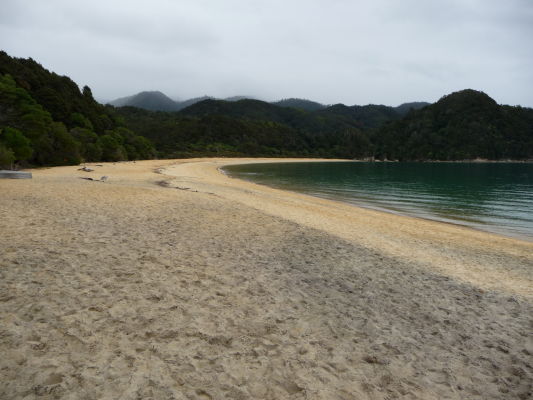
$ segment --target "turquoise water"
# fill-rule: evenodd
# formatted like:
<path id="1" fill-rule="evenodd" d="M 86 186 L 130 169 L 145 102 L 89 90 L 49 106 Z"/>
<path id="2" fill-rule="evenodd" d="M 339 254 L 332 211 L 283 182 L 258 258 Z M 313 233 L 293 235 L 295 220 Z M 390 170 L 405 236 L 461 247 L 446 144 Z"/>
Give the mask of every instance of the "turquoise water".
<path id="1" fill-rule="evenodd" d="M 474 228 L 533 241 L 533 164 L 529 163 L 382 163 L 336 162 L 310 163 L 280 163 L 237 165 L 223 168 L 228 175 L 273 187 L 386 211 L 464 225 Z"/>

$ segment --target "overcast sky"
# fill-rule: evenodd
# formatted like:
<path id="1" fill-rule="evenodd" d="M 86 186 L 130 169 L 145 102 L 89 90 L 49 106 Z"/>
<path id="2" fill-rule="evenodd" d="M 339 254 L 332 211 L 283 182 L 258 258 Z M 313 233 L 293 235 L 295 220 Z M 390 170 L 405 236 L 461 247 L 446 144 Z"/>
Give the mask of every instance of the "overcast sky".
<path id="1" fill-rule="evenodd" d="M 147 90 L 160 90 L 171 97 L 183 99 L 205 95 L 220 97 L 248 95 L 267 100 L 295 97 L 307 98 L 324 103 L 366 104 L 371 103 L 395 105 L 408 101 L 435 101 L 445 94 L 465 88 L 481 89 L 502 104 L 533 106 L 533 0 L 166 0 L 1 0 L 0 17 L 0 48 L 12 56 L 31 57 L 50 70 L 70 77 L 80 85 L 90 85 L 96 98 L 109 100 Z"/>

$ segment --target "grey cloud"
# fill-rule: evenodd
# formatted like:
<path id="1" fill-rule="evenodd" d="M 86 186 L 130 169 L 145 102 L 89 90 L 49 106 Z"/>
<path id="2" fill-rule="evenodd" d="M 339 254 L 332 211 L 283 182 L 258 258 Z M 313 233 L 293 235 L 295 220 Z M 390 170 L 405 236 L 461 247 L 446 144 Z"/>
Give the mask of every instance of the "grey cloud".
<path id="1" fill-rule="evenodd" d="M 298 96 L 328 103 L 364 104 L 370 102 L 392 104 L 414 100 L 433 101 L 453 90 L 469 87 L 485 91 L 501 103 L 533 105 L 533 96 L 528 89 L 533 84 L 531 47 L 528 42 L 533 33 L 533 2 L 526 0 L 401 0 L 328 0 L 258 1 L 242 0 L 152 0 L 82 1 L 54 0 L 4 0 L 0 20 L 0 46 L 14 56 L 31 56 L 49 68 L 70 76 L 81 84 L 89 84 L 96 95 L 108 99 L 131 94 L 137 91 L 155 89 L 183 98 L 207 94 L 224 97 L 243 93 L 268 99 Z"/>

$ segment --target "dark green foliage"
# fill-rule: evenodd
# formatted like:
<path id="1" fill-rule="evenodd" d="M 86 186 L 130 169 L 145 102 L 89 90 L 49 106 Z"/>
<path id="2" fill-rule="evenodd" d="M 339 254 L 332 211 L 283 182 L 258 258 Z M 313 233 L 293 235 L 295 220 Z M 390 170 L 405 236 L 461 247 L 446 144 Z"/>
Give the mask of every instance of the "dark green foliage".
<path id="1" fill-rule="evenodd" d="M 383 159 L 412 160 L 450 160 L 478 158 L 501 159 L 505 158 L 520 159 L 533 158 L 533 109 L 500 105 L 483 93 L 469 90 L 450 94 L 431 106 L 424 103 L 408 103 L 394 108 L 381 105 L 347 106 L 340 104 L 327 107 L 302 99 L 288 99 L 274 104 L 248 99 L 229 101 L 206 99 L 177 112 L 153 112 L 130 107 L 116 108 L 97 104 L 88 86 L 80 90 L 72 80 L 49 72 L 31 59 L 15 59 L 0 51 L 0 162 L 6 165 L 15 161 L 37 165 L 57 165 L 77 163 L 81 161 L 115 161 L 151 158 L 157 155 L 151 141 L 155 144 L 159 155 L 165 157 L 211 156 L 284 156 L 362 158 L 372 156 Z M 146 101 L 163 98 L 152 92 Z"/>
<path id="2" fill-rule="evenodd" d="M 293 120 L 294 125 L 266 119 L 270 109 L 281 109 L 266 103 L 253 100 L 243 100 L 232 103 L 215 101 L 215 104 L 231 104 L 238 108 L 243 104 L 247 109 L 244 117 L 238 117 L 240 110 L 233 110 L 233 115 L 224 115 L 212 113 L 200 114 L 205 105 L 199 104 L 195 111 L 198 116 L 190 116 L 185 113 L 174 113 L 154 112 L 126 107 L 117 110 L 124 118 L 128 126 L 153 141 L 162 157 L 215 156 L 278 156 L 282 157 L 295 156 L 346 157 L 350 158 L 370 152 L 368 139 L 365 134 L 344 124 L 339 131 L 321 131 L 323 124 L 307 130 L 298 128 L 297 120 Z"/>
<path id="3" fill-rule="evenodd" d="M 0 76 L 0 127 L 9 126 L 19 129 L 23 134 L 31 139 L 38 137 L 44 132 L 48 131 L 53 121 L 49 113 L 44 110 L 24 89 L 17 86 L 13 78 L 9 75 Z"/>
<path id="4" fill-rule="evenodd" d="M 30 140 L 23 135 L 19 130 L 13 128 L 7 127 L 0 131 L 0 142 L 2 142 L 4 146 L 12 151 L 14 159 L 17 161 L 24 161 L 29 159 L 32 155 L 33 151 Z"/>
<path id="5" fill-rule="evenodd" d="M 408 103 L 404 103 L 394 108 L 395 111 L 402 116 L 406 115 L 408 113 L 412 110 L 417 110 L 425 107 L 429 105 L 430 105 L 430 103 L 424 102 L 412 102 Z"/>
<path id="6" fill-rule="evenodd" d="M 463 90 L 444 97 L 436 103 L 421 109 L 412 111 L 401 120 L 382 127 L 373 137 L 375 147 L 376 157 L 383 159 L 412 160 L 458 160 L 480 158 L 493 159 L 524 159 L 533 158 L 533 110 L 519 107 L 501 106 L 484 93 L 472 90 Z"/>
<path id="7" fill-rule="evenodd" d="M 282 107 L 287 107 L 299 109 L 309 111 L 315 111 L 320 110 L 326 108 L 326 106 L 322 104 L 312 101 L 304 99 L 294 98 L 290 98 L 288 99 L 284 99 L 276 102 L 270 103 Z"/>
<path id="8" fill-rule="evenodd" d="M 249 120 L 270 121 L 286 125 L 294 129 L 304 131 L 311 134 L 329 134 L 334 132 L 339 133 L 343 132 L 348 129 L 361 128 L 364 124 L 359 120 L 357 115 L 352 115 L 352 112 L 344 113 L 335 112 L 334 107 L 329 107 L 323 110 L 313 112 L 289 107 L 283 107 L 257 100 L 246 99 L 241 101 L 231 102 L 216 100 L 206 100 L 195 104 L 179 112 L 183 115 L 198 117 L 203 117 L 211 115 L 222 115 L 243 120 Z M 391 108 L 391 112 L 395 115 L 394 111 Z"/>
<path id="9" fill-rule="evenodd" d="M 81 161 L 79 154 L 79 143 L 75 141 L 73 137 L 68 133 L 65 126 L 61 123 L 53 122 L 46 133 L 32 140 L 32 144 L 34 149 L 34 154 L 30 161 L 34 164 L 39 165 L 66 165 L 77 164 Z"/>
<path id="10" fill-rule="evenodd" d="M 88 162 L 101 161 L 103 153 L 102 149 L 98 135 L 89 129 L 83 128 L 74 128 L 70 130 L 70 133 L 75 140 L 80 144 L 80 155 L 82 159 Z"/>
<path id="11" fill-rule="evenodd" d="M 12 165 L 15 160 L 15 157 L 13 151 L 0 142 L 0 168 L 8 168 L 10 169 Z"/>
<path id="12" fill-rule="evenodd" d="M 387 122 L 399 119 L 400 115 L 396 112 L 394 108 L 382 105 L 350 106 L 346 106 L 342 104 L 337 104 L 320 111 L 320 114 L 328 116 L 335 116 L 347 123 L 364 130 L 369 130 L 377 128 L 387 123 Z"/>
<path id="13" fill-rule="evenodd" d="M 436 104 L 424 107 L 425 103 L 411 103 L 401 107 L 402 112 L 409 110 L 403 118 L 394 108 L 380 105 L 352 106 L 336 105 L 314 112 L 282 107 L 256 100 L 247 99 L 234 102 L 207 100 L 195 104 L 177 113 L 150 112 L 132 108 L 123 108 L 118 111 L 124 118 L 128 127 L 151 139 L 164 157 L 175 157 L 204 155 L 299 156 L 362 158 L 373 156 L 382 159 L 407 160 L 451 160 L 480 158 L 497 159 L 508 158 L 519 159 L 532 158 L 532 144 L 533 110 L 518 107 L 500 106 L 484 93 L 467 90 L 444 97 Z"/>
<path id="14" fill-rule="evenodd" d="M 130 130 L 124 127 L 120 127 L 115 129 L 114 133 L 116 137 L 121 138 L 122 145 L 126 151 L 127 157 L 129 160 L 148 159 L 154 158 L 156 154 L 152 144 L 147 138 L 135 134 Z"/>
<path id="15" fill-rule="evenodd" d="M 76 112 L 71 114 L 69 120 L 70 126 L 76 127 L 83 128 L 93 131 L 95 129 L 94 128 L 90 120 L 83 115 L 81 114 Z"/>
<path id="16" fill-rule="evenodd" d="M 102 159 L 105 161 L 120 161 L 127 160 L 127 154 L 126 150 L 122 144 L 123 140 L 118 134 L 112 132 L 109 134 L 104 135 L 99 138 L 99 142 L 102 150 Z"/>
<path id="17" fill-rule="evenodd" d="M 80 91 L 77 85 L 67 77 L 62 77 L 48 71 L 31 59 L 10 58 L 5 52 L 0 52 L 0 129 L 9 133 L 3 140 L 3 147 L 12 153 L 16 161 L 36 165 L 56 165 L 77 164 L 83 159 L 87 161 L 98 161 L 104 158 L 115 161 L 128 159 L 149 158 L 155 156 L 155 150 L 149 141 L 122 127 L 122 122 L 111 107 L 102 106 L 95 101 L 90 88 L 86 86 Z M 114 140 L 118 142 L 116 146 L 107 139 L 100 139 L 104 136 L 110 136 L 110 131 Z"/>

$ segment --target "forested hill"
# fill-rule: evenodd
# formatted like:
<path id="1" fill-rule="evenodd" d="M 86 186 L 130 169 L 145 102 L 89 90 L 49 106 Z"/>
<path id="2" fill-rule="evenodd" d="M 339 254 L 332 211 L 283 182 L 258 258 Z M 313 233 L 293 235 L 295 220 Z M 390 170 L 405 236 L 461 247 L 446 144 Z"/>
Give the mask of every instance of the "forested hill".
<path id="1" fill-rule="evenodd" d="M 373 135 L 373 149 L 375 157 L 396 160 L 458 160 L 484 158 L 493 160 L 508 159 L 533 159 L 533 109 L 514 106 L 499 105 L 485 93 L 473 90 L 463 90 L 443 97 L 438 102 L 419 110 L 411 111 L 402 119 L 384 126 Z"/>
<path id="2" fill-rule="evenodd" d="M 0 167 L 16 163 L 35 165 L 52 165 L 75 164 L 82 160 L 91 161 L 114 161 L 127 159 L 150 158 L 155 155 L 155 150 L 149 141 L 127 129 L 112 108 L 106 108 L 94 100 L 90 88 L 86 86 L 81 90 L 70 78 L 48 71 L 32 59 L 13 58 L 0 51 Z"/>
<path id="3" fill-rule="evenodd" d="M 196 103 L 180 111 L 182 115 L 194 116 L 223 115 L 235 118 L 257 120 L 273 121 L 286 124 L 294 128 L 314 132 L 330 132 L 343 129 L 354 128 L 365 130 L 373 129 L 381 126 L 388 122 L 401 118 L 401 114 L 392 107 L 382 105 L 350 106 L 339 104 L 315 110 L 308 110 L 269 103 L 263 101 L 246 99 L 234 102 L 211 99 Z"/>
<path id="4" fill-rule="evenodd" d="M 533 159 L 533 109 L 499 105 L 483 92 L 465 90 L 447 95 L 434 104 L 409 103 L 396 107 L 378 105 L 356 106 L 334 105 L 321 108 L 305 100 L 289 99 L 278 105 L 257 100 L 235 98 L 231 101 L 200 99 L 179 112 L 148 111 L 139 108 L 103 106 L 94 100 L 90 89 L 86 86 L 81 90 L 70 78 L 50 72 L 32 59 L 16 59 L 0 51 L 0 168 L 15 162 L 24 165 L 52 165 L 73 164 L 83 161 L 112 161 L 161 157 L 218 156 L 278 156 L 362 158 L 367 157 L 394 160 L 458 160 L 479 158 L 494 159 Z"/>
<path id="5" fill-rule="evenodd" d="M 506 159 L 533 159 L 532 143 L 533 137 L 533 110 L 528 108 L 505 106 L 499 105 L 486 94 L 472 90 L 464 90 L 444 97 L 436 103 L 428 106 L 424 103 L 407 104 L 396 109 L 382 105 L 352 106 L 336 105 L 314 111 L 279 106 L 256 100 L 243 100 L 231 102 L 210 99 L 195 104 L 177 113 L 155 113 L 129 108 L 117 110 L 125 118 L 129 127 L 150 138 L 164 156 L 184 156 L 198 154 L 283 156 L 288 155 L 359 158 L 366 157 L 394 160 L 460 160 L 482 158 L 495 160 Z"/>
<path id="6" fill-rule="evenodd" d="M 284 107 L 257 100 L 245 99 L 233 102 L 209 99 L 194 104 L 176 113 L 151 112 L 127 107 L 117 109 L 127 123 L 128 127 L 150 138 L 164 157 L 178 157 L 198 155 L 214 155 L 235 156 L 240 155 L 263 156 L 302 156 L 358 158 L 371 155 L 372 149 L 368 136 L 364 131 L 367 127 L 364 120 L 365 111 L 341 113 L 327 112 L 327 110 L 311 111 L 289 107 Z M 388 120 L 389 116 L 385 115 L 381 120 Z M 394 118 L 400 118 L 393 110 Z"/>
<path id="7" fill-rule="evenodd" d="M 328 106 L 312 101 L 304 99 L 294 98 L 290 98 L 288 99 L 284 99 L 276 102 L 272 102 L 272 104 L 283 107 L 288 107 L 300 109 L 308 111 L 314 111 L 323 109 Z"/>
<path id="8" fill-rule="evenodd" d="M 109 103 L 110 104 L 117 107 L 130 106 L 155 111 L 176 111 L 182 108 L 179 103 L 176 102 L 161 92 L 157 91 L 145 91 L 132 96 L 117 99 Z"/>
<path id="9" fill-rule="evenodd" d="M 150 139 L 155 145 L 161 156 L 174 158 L 198 156 L 259 156 L 282 157 L 296 156 L 305 157 L 334 157 L 351 158 L 362 157 L 371 152 L 369 138 L 358 129 L 344 124 L 335 129 L 332 125 L 322 125 L 327 130 L 297 128 L 285 122 L 279 122 L 288 115 L 276 115 L 271 119 L 266 119 L 269 110 L 262 110 L 262 105 L 258 106 L 259 111 L 254 114 L 258 118 L 251 118 L 252 113 L 243 116 L 234 111 L 227 113 L 201 113 L 202 104 L 192 113 L 179 113 L 156 112 L 130 107 L 118 108 L 117 112 L 124 117 L 128 127 Z M 310 121 L 304 118 L 296 121 L 300 125 L 304 125 Z M 236 103 L 238 107 L 242 106 L 242 100 Z M 246 103 L 246 107 L 251 105 Z"/>
<path id="10" fill-rule="evenodd" d="M 116 99 L 107 103 L 116 107 L 134 107 L 152 111 L 179 111 L 198 102 L 214 98 L 209 96 L 205 96 L 188 99 L 183 101 L 173 100 L 160 91 L 144 91 L 134 95 Z M 225 101 L 231 102 L 251 98 L 246 96 L 233 96 L 223 99 Z"/>

